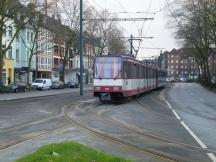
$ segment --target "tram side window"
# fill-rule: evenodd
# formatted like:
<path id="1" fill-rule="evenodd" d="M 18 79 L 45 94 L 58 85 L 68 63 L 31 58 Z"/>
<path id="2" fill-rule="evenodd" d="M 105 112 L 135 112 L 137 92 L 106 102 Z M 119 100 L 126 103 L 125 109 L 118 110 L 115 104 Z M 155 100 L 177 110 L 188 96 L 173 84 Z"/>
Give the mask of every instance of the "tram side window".
<path id="1" fill-rule="evenodd" d="M 151 79 L 153 79 L 153 69 L 151 67 Z"/>
<path id="2" fill-rule="evenodd" d="M 151 79 L 151 68 L 148 68 L 149 73 L 148 78 L 149 79 Z"/>
<path id="3" fill-rule="evenodd" d="M 131 67 L 132 70 L 132 74 L 131 72 L 132 78 L 132 79 L 136 79 L 137 77 L 137 71 L 138 69 L 137 64 L 131 63 L 132 67 L 131 65 L 132 69 Z"/>
<path id="4" fill-rule="evenodd" d="M 140 65 L 140 78 L 143 79 L 144 77 L 144 66 L 142 65 Z"/>
<path id="5" fill-rule="evenodd" d="M 149 80 L 151 78 L 150 74 L 150 70 L 151 70 L 148 66 L 148 78 Z"/>
<path id="6" fill-rule="evenodd" d="M 140 80 L 142 77 L 142 65 L 137 66 L 139 67 L 138 73 L 140 74 L 138 76 Z"/>
<path id="7" fill-rule="evenodd" d="M 128 63 L 128 78 L 133 79 L 135 79 L 137 75 L 137 69 L 136 64 L 129 62 Z"/>
<path id="8" fill-rule="evenodd" d="M 124 68 L 123 66 L 124 70 L 124 79 L 128 79 L 129 77 L 129 71 L 128 64 L 129 66 L 128 62 L 124 62 Z"/>

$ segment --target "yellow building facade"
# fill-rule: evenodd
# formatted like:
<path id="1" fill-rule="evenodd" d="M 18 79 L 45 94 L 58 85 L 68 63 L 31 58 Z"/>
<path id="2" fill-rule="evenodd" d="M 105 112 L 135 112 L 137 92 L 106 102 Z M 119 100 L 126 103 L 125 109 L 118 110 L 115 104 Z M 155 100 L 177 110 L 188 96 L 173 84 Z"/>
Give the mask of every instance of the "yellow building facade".
<path id="1" fill-rule="evenodd" d="M 14 60 L 10 59 L 6 59 L 6 58 L 2 61 L 4 62 L 3 71 L 3 84 L 6 86 L 11 82 L 15 81 L 14 80 Z"/>

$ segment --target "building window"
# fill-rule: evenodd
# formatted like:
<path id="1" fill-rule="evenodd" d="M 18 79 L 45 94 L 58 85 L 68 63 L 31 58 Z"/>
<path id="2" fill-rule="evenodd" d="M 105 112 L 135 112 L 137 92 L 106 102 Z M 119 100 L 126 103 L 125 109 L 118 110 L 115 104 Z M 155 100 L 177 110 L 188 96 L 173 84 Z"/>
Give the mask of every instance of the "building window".
<path id="1" fill-rule="evenodd" d="M 7 37 L 6 36 L 6 25 L 4 25 L 3 30 L 3 36 Z"/>
<path id="2" fill-rule="evenodd" d="M 176 63 L 178 63 L 178 60 L 176 60 Z"/>
<path id="3" fill-rule="evenodd" d="M 54 45 L 54 52 L 58 52 L 58 46 L 56 45 Z"/>
<path id="4" fill-rule="evenodd" d="M 16 62 L 19 62 L 19 49 L 16 49 Z"/>
<path id="5" fill-rule="evenodd" d="M 17 34 L 16 37 L 16 42 L 19 42 L 19 34 Z"/>
<path id="6" fill-rule="evenodd" d="M 175 61 L 171 60 L 171 64 L 172 63 Z"/>
<path id="7" fill-rule="evenodd" d="M 181 64 L 182 63 L 185 61 L 181 60 Z"/>
<path id="8" fill-rule="evenodd" d="M 41 58 L 41 64 L 44 64 L 44 58 Z"/>
<path id="9" fill-rule="evenodd" d="M 173 69 L 173 66 L 171 66 L 171 69 Z"/>
<path id="10" fill-rule="evenodd" d="M 9 37 L 12 38 L 13 32 L 12 33 L 12 28 L 13 27 L 9 26 Z"/>
<path id="11" fill-rule="evenodd" d="M 31 42 L 33 42 L 33 32 L 31 32 Z"/>
<path id="12" fill-rule="evenodd" d="M 48 64 L 51 65 L 51 59 L 49 57 L 48 62 Z"/>
<path id="13" fill-rule="evenodd" d="M 28 49 L 27 51 L 27 62 L 29 62 L 30 55 L 30 51 Z"/>
<path id="14" fill-rule="evenodd" d="M 69 67 L 72 68 L 73 68 L 73 61 L 71 59 L 69 62 Z"/>
<path id="15" fill-rule="evenodd" d="M 27 32 L 27 41 L 30 41 L 30 32 Z"/>
<path id="16" fill-rule="evenodd" d="M 8 51 L 8 58 L 11 59 L 12 59 L 12 47 L 10 47 Z"/>
<path id="17" fill-rule="evenodd" d="M 176 69 L 178 69 L 178 66 L 176 66 Z"/>
<path id="18" fill-rule="evenodd" d="M 54 58 L 54 66 L 58 66 L 58 58 Z"/>
<path id="19" fill-rule="evenodd" d="M 79 68 L 79 60 L 77 60 L 77 68 Z"/>

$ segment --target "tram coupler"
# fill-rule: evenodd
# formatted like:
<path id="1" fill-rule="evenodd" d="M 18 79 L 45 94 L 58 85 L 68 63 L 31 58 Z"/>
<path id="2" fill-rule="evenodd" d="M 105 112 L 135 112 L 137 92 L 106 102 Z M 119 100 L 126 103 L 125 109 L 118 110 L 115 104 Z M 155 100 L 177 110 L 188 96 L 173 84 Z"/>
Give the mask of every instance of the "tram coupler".
<path id="1" fill-rule="evenodd" d="M 110 93 L 101 93 L 100 98 L 101 101 L 110 101 L 111 100 L 111 96 Z"/>

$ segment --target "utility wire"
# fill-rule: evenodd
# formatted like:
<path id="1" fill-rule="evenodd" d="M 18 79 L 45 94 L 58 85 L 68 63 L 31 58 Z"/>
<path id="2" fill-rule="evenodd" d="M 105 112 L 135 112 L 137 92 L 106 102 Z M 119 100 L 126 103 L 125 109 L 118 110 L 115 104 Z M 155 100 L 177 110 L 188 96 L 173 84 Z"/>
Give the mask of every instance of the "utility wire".
<path id="1" fill-rule="evenodd" d="M 118 3 L 122 9 L 126 12 L 127 12 L 127 11 L 124 6 L 123 6 L 119 0 L 117 0 Z M 136 26 L 139 33 L 139 28 L 137 24 L 136 25 L 136 21 L 133 21 L 133 22 Z M 128 13 L 127 15 L 131 18 L 131 17 Z"/>
<path id="2" fill-rule="evenodd" d="M 145 16 L 146 18 L 148 14 L 152 4 L 152 0 L 151 0 L 148 6 L 148 8 Z M 146 21 L 144 21 L 140 30 L 140 31 L 139 35 L 142 36 L 143 36 L 143 30 L 145 22 Z"/>

